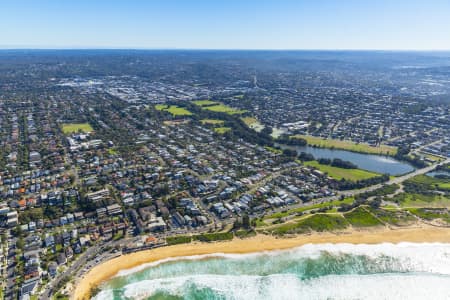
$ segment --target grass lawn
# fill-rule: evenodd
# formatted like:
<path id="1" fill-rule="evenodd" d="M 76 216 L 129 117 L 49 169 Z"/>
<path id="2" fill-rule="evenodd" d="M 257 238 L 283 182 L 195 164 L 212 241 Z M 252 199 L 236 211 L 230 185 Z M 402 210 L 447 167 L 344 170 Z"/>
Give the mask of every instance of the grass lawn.
<path id="1" fill-rule="evenodd" d="M 313 231 L 321 232 L 325 231 L 329 231 L 340 230 L 345 229 L 349 224 L 346 219 L 339 215 L 316 214 L 307 217 L 297 222 L 287 223 L 276 227 L 271 230 L 273 234 L 281 235 L 285 234 L 302 233 Z"/>
<path id="2" fill-rule="evenodd" d="M 397 226 L 407 225 L 415 221 L 415 218 L 409 214 L 404 210 L 386 210 L 381 208 L 375 209 L 368 207 L 367 210 L 369 211 L 379 219 L 383 222 L 391 224 Z"/>
<path id="3" fill-rule="evenodd" d="M 68 134 L 75 133 L 80 131 L 85 133 L 93 131 L 93 129 L 89 123 L 70 123 L 68 124 L 62 124 L 62 130 L 64 134 Z"/>
<path id="4" fill-rule="evenodd" d="M 245 110 L 241 110 L 229 107 L 229 106 L 222 104 L 216 104 L 218 105 L 207 106 L 203 106 L 202 108 L 207 110 L 215 112 L 226 113 L 231 115 L 238 114 L 242 114 L 246 112 Z"/>
<path id="5" fill-rule="evenodd" d="M 232 130 L 231 129 L 230 127 L 216 127 L 218 128 L 214 128 L 214 131 L 219 134 L 223 134 Z"/>
<path id="6" fill-rule="evenodd" d="M 170 106 L 162 104 L 158 104 L 154 106 L 156 110 L 169 112 L 171 114 L 176 117 L 177 116 L 188 116 L 192 115 L 192 113 L 186 109 L 182 107 L 180 107 L 176 105 L 172 105 Z"/>
<path id="7" fill-rule="evenodd" d="M 356 227 L 367 227 L 381 225 L 383 224 L 375 217 L 365 209 L 361 207 L 359 207 L 349 212 L 344 214 L 345 219 L 353 226 Z"/>
<path id="8" fill-rule="evenodd" d="M 186 109 L 181 107 L 175 106 L 177 105 L 173 105 L 166 109 L 166 110 L 174 116 L 188 116 L 192 115 L 192 113 Z"/>
<path id="9" fill-rule="evenodd" d="M 253 124 L 258 122 L 258 120 L 256 118 L 252 117 L 242 117 L 241 120 L 248 126 L 252 125 Z"/>
<path id="10" fill-rule="evenodd" d="M 443 160 L 444 160 L 444 158 L 430 154 L 422 152 L 419 152 L 419 154 L 424 156 L 426 158 L 434 162 L 439 162 Z"/>
<path id="11" fill-rule="evenodd" d="M 252 117 L 242 117 L 241 120 L 250 128 L 256 131 L 257 132 L 261 132 L 264 128 L 265 126 L 259 122 L 256 118 Z"/>
<path id="12" fill-rule="evenodd" d="M 247 230 L 241 229 L 243 230 L 239 230 L 235 232 L 235 236 L 239 238 L 246 238 L 251 237 L 256 235 L 256 232 L 253 230 Z"/>
<path id="13" fill-rule="evenodd" d="M 404 183 L 406 184 L 410 184 L 420 188 L 420 190 L 433 190 L 437 189 L 442 191 L 446 191 L 450 190 L 450 179 L 445 179 L 432 177 L 424 175 L 418 175 L 414 177 L 409 179 Z"/>
<path id="14" fill-rule="evenodd" d="M 256 227 L 263 227 L 269 225 L 263 221 L 264 220 L 256 219 L 255 222 Z"/>
<path id="15" fill-rule="evenodd" d="M 412 209 L 408 209 L 411 213 L 417 216 L 422 219 L 430 221 L 436 219 L 440 219 L 446 222 L 446 223 L 450 223 L 450 214 L 448 210 L 449 209 L 443 209 L 423 208 L 410 208 Z"/>
<path id="16" fill-rule="evenodd" d="M 311 205 L 298 208 L 292 209 L 282 212 L 275 213 L 271 215 L 265 217 L 264 219 L 276 219 L 285 217 L 291 215 L 291 214 L 300 213 L 311 210 L 316 209 L 318 209 L 330 206 L 336 206 L 342 204 L 342 203 L 349 204 L 353 203 L 354 199 L 353 197 L 349 197 L 342 200 L 343 201 L 338 200 L 327 202 Z"/>
<path id="17" fill-rule="evenodd" d="M 224 121 L 223 120 L 211 119 L 202 119 L 201 122 L 204 126 L 205 124 L 208 125 L 223 125 L 224 123 Z"/>
<path id="18" fill-rule="evenodd" d="M 204 106 L 209 106 L 218 104 L 219 103 L 214 101 L 208 100 L 195 100 L 197 101 L 193 101 L 193 102 L 195 105 L 203 107 Z"/>
<path id="19" fill-rule="evenodd" d="M 108 154 L 112 155 L 116 155 L 118 153 L 116 149 L 114 148 L 110 148 L 107 150 Z"/>
<path id="20" fill-rule="evenodd" d="M 265 149 L 273 153 L 277 154 L 281 154 L 282 152 L 282 150 L 281 149 L 273 148 L 275 147 L 265 146 Z"/>
<path id="21" fill-rule="evenodd" d="M 326 148 L 332 148 L 346 150 L 363 153 L 377 154 L 394 155 L 397 153 L 397 147 L 382 145 L 378 147 L 371 146 L 367 144 L 361 143 L 358 144 L 354 142 L 345 140 L 330 139 L 326 139 L 319 137 L 310 136 L 304 135 L 296 135 L 291 138 L 302 138 L 306 140 L 309 145 L 311 145 Z"/>
<path id="22" fill-rule="evenodd" d="M 232 240 L 234 236 L 232 232 L 216 232 L 214 233 L 205 233 L 192 236 L 193 241 L 194 240 L 206 242 L 220 241 L 227 240 Z"/>
<path id="23" fill-rule="evenodd" d="M 439 189 L 444 190 L 450 190 L 450 183 L 439 183 L 438 186 Z"/>
<path id="24" fill-rule="evenodd" d="M 442 179 L 429 176 L 425 175 L 417 175 L 407 180 L 406 183 L 409 183 L 426 185 L 427 188 L 430 188 L 430 186 L 435 185 L 450 183 L 450 179 Z"/>
<path id="25" fill-rule="evenodd" d="M 389 200 L 394 201 L 399 203 L 401 207 L 450 207 L 450 199 L 442 195 L 436 195 L 430 194 L 430 195 L 410 193 L 401 193 Z"/>
<path id="26" fill-rule="evenodd" d="M 372 172 L 359 169 L 348 169 L 340 168 L 329 165 L 324 165 L 320 164 L 316 161 L 309 161 L 304 163 L 305 165 L 313 167 L 327 174 L 331 177 L 337 180 L 346 179 L 346 180 L 355 181 L 372 178 L 373 177 L 379 176 L 379 174 Z"/>
<path id="27" fill-rule="evenodd" d="M 166 237 L 166 241 L 168 245 L 174 245 L 178 244 L 189 243 L 192 241 L 192 237 L 190 236 L 168 236 L 170 237 Z"/>

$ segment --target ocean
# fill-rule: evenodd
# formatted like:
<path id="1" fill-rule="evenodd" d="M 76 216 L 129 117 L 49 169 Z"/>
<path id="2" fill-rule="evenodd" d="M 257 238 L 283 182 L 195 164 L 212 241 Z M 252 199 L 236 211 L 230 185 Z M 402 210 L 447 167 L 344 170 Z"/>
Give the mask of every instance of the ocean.
<path id="1" fill-rule="evenodd" d="M 450 299 L 450 244 L 434 243 L 406 243 L 394 244 L 385 243 L 376 245 L 328 244 L 310 244 L 288 250 L 263 252 L 248 254 L 218 254 L 173 258 L 146 264 L 122 272 L 101 286 L 101 291 L 95 296 L 95 300 L 112 299 L 238 299 L 373 299 L 426 299 L 431 300 Z"/>

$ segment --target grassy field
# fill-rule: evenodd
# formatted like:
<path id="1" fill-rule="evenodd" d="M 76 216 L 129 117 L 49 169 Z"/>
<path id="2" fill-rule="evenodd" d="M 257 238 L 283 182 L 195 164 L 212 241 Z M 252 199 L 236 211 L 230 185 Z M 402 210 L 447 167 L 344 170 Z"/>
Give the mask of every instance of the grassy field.
<path id="1" fill-rule="evenodd" d="M 442 209 L 422 208 L 410 208 L 412 209 L 408 209 L 411 213 L 417 216 L 422 219 L 430 221 L 436 219 L 440 219 L 447 223 L 450 223 L 450 214 L 448 210 L 449 209 Z"/>
<path id="2" fill-rule="evenodd" d="M 450 190 L 450 179 L 448 179 L 436 178 L 424 175 L 419 175 L 409 179 L 405 182 L 405 184 L 414 186 L 419 187 L 420 190 L 432 190 L 436 189 L 446 191 Z"/>
<path id="3" fill-rule="evenodd" d="M 275 147 L 265 146 L 265 149 L 273 153 L 277 154 L 281 154 L 282 152 L 282 150 L 281 149 L 273 148 Z"/>
<path id="4" fill-rule="evenodd" d="M 426 158 L 434 162 L 439 162 L 444 160 L 444 158 L 430 154 L 422 152 L 420 152 L 418 153 L 422 155 Z"/>
<path id="5" fill-rule="evenodd" d="M 450 183 L 439 183 L 438 186 L 439 189 L 444 190 L 450 190 Z"/>
<path id="6" fill-rule="evenodd" d="M 177 116 L 188 116 L 192 115 L 192 113 L 186 109 L 178 106 L 176 105 L 172 105 L 170 106 L 162 104 L 158 104 L 154 106 L 156 110 L 169 112 L 171 114 L 176 117 Z"/>
<path id="7" fill-rule="evenodd" d="M 380 220 L 385 223 L 386 223 L 397 226 L 403 226 L 408 225 L 414 222 L 415 222 L 416 219 L 405 211 L 406 210 L 388 210 L 380 208 L 376 209 L 368 207 L 369 208 L 365 208 L 372 213 L 374 215 Z"/>
<path id="8" fill-rule="evenodd" d="M 430 221 L 437 219 L 445 223 L 450 224 L 450 213 L 448 209 L 444 208 L 417 208 L 399 209 L 394 207 L 390 209 L 382 208 L 372 208 L 368 206 L 359 206 L 351 211 L 344 213 L 340 213 L 334 208 L 324 213 L 307 214 L 290 220 L 285 223 L 280 219 L 273 223 L 268 222 L 258 219 L 256 225 L 261 230 L 270 232 L 277 235 L 307 233 L 311 231 L 318 231 L 316 232 L 341 230 L 346 228 L 350 225 L 356 228 L 361 228 L 379 226 L 384 226 L 388 224 L 396 226 L 407 226 L 417 222 L 416 216 L 424 220 Z"/>
<path id="9" fill-rule="evenodd" d="M 256 227 L 264 227 L 268 225 L 268 224 L 263 221 L 264 220 L 259 219 L 255 219 L 255 223 Z"/>
<path id="10" fill-rule="evenodd" d="M 301 138 L 306 140 L 309 145 L 326 148 L 332 148 L 346 150 L 363 153 L 376 154 L 395 155 L 397 152 L 397 147 L 382 145 L 378 147 L 374 147 L 367 144 L 361 143 L 357 144 L 357 143 L 351 141 L 332 139 L 324 139 L 320 137 L 309 136 L 305 135 L 296 135 L 291 138 Z"/>
<path id="11" fill-rule="evenodd" d="M 299 221 L 295 222 L 288 223 L 277 226 L 271 230 L 273 234 L 280 235 L 286 234 L 303 233 L 314 231 L 320 232 L 327 231 L 341 230 L 346 228 L 349 224 L 346 219 L 339 215 L 316 214 L 314 215 L 308 216 Z"/>
<path id="12" fill-rule="evenodd" d="M 330 206 L 337 206 L 344 203 L 349 204 L 353 203 L 354 199 L 353 197 L 349 197 L 342 200 L 338 200 L 322 203 L 311 205 L 293 209 L 287 210 L 283 212 L 274 213 L 274 214 L 265 217 L 265 219 L 276 219 L 285 217 L 294 214 L 298 213 L 302 213 L 306 211 L 317 209 L 319 209 Z"/>
<path id="13" fill-rule="evenodd" d="M 259 122 L 256 118 L 252 117 L 242 117 L 241 120 L 250 128 L 258 132 L 260 132 L 265 126 Z"/>
<path id="14" fill-rule="evenodd" d="M 110 148 L 107 150 L 108 154 L 112 155 L 116 155 L 118 153 L 116 149 L 114 148 Z"/>
<path id="15" fill-rule="evenodd" d="M 425 185 L 429 188 L 433 185 L 435 185 L 441 183 L 447 182 L 447 180 L 443 179 L 435 178 L 430 176 L 424 175 L 417 175 L 407 180 L 405 183 L 410 183 L 420 185 Z"/>
<path id="16" fill-rule="evenodd" d="M 218 128 L 214 128 L 214 131 L 219 134 L 223 134 L 227 132 L 231 131 L 231 128 L 227 127 L 216 127 Z"/>
<path id="17" fill-rule="evenodd" d="M 256 235 L 256 232 L 253 230 L 239 230 L 235 232 L 235 236 L 239 238 L 244 238 L 251 237 Z"/>
<path id="18" fill-rule="evenodd" d="M 256 118 L 252 117 L 242 117 L 241 120 L 248 126 L 252 125 L 253 124 L 258 122 L 258 120 Z"/>
<path id="19" fill-rule="evenodd" d="M 442 195 L 426 194 L 405 193 L 401 193 L 392 198 L 391 200 L 399 203 L 401 207 L 450 207 L 450 199 Z"/>
<path id="20" fill-rule="evenodd" d="M 201 122 L 204 125 L 223 125 L 224 123 L 224 121 L 223 120 L 211 119 L 202 119 Z"/>
<path id="21" fill-rule="evenodd" d="M 203 107 L 204 106 L 209 106 L 218 104 L 219 103 L 214 101 L 208 100 L 198 100 L 191 102 L 195 104 L 195 105 Z"/>
<path id="22" fill-rule="evenodd" d="M 234 236 L 232 232 L 217 232 L 215 233 L 205 233 L 193 236 L 193 240 L 201 241 L 206 242 L 218 241 L 229 240 L 233 239 Z"/>
<path id="23" fill-rule="evenodd" d="M 202 107 L 203 109 L 215 112 L 226 113 L 231 115 L 238 114 L 242 114 L 246 112 L 245 110 L 241 110 L 233 108 L 223 104 L 215 104 L 217 105 L 208 106 L 204 106 Z"/>
<path id="24" fill-rule="evenodd" d="M 359 207 L 357 208 L 356 208 L 352 211 L 344 214 L 345 219 L 353 226 L 356 227 L 367 227 L 381 225 L 383 224 L 375 217 L 365 209 L 363 207 Z"/>
<path id="25" fill-rule="evenodd" d="M 305 165 L 313 167 L 327 174 L 331 177 L 337 180 L 346 179 L 346 180 L 355 181 L 366 179 L 374 177 L 379 176 L 379 174 L 359 169 L 348 169 L 340 168 L 329 165 L 324 165 L 320 164 L 316 161 L 305 162 Z"/>
<path id="26" fill-rule="evenodd" d="M 80 131 L 85 133 L 93 131 L 93 129 L 89 123 L 71 123 L 69 124 L 62 124 L 62 130 L 64 134 L 68 134 L 75 133 Z"/>

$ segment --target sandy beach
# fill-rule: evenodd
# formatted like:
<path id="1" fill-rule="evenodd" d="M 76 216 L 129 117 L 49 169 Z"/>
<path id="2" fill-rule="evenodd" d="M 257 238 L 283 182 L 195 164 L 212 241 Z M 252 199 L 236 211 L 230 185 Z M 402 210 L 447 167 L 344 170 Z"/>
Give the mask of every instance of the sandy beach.
<path id="1" fill-rule="evenodd" d="M 442 228 L 428 226 L 419 228 L 387 229 L 364 231 L 355 231 L 337 234 L 335 233 L 317 233 L 310 235 L 301 235 L 290 238 L 277 238 L 272 236 L 260 235 L 246 239 L 235 239 L 231 241 L 208 243 L 199 243 L 183 244 L 153 249 L 120 256 L 96 266 L 76 282 L 74 291 L 71 298 L 76 300 L 89 299 L 91 289 L 112 277 L 122 270 L 133 268 L 142 264 L 160 260 L 170 257 L 175 257 L 216 253 L 241 254 L 255 252 L 287 249 L 311 243 L 315 244 L 326 243 L 376 244 L 385 242 L 389 243 L 412 242 L 435 242 L 450 243 L 450 228 Z"/>

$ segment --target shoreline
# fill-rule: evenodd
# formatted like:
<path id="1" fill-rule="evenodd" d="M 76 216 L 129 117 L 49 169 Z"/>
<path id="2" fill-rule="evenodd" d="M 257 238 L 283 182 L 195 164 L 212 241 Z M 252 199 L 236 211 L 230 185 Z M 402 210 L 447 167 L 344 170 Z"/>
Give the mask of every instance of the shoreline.
<path id="1" fill-rule="evenodd" d="M 231 254 L 242 254 L 266 251 L 284 250 L 301 246 L 307 244 L 341 243 L 360 244 L 368 244 L 414 242 L 418 243 L 433 242 L 450 243 L 450 228 L 427 226 L 422 226 L 417 228 L 407 228 L 358 231 L 348 231 L 340 233 L 314 233 L 310 235 L 298 235 L 290 238 L 269 236 L 260 234 L 254 237 L 243 239 L 236 238 L 230 241 L 207 243 L 199 242 L 169 246 L 122 255 L 95 266 L 76 282 L 76 287 L 70 298 L 77 300 L 89 299 L 91 290 L 116 275 L 121 271 L 134 268 L 140 265 L 169 258 L 220 253 Z"/>
<path id="2" fill-rule="evenodd" d="M 368 143 L 365 142 L 359 143 L 354 142 L 350 140 L 345 140 L 324 138 L 313 135 L 297 134 L 291 136 L 292 138 L 303 139 L 306 141 L 306 146 L 324 149 L 349 151 L 355 153 L 386 156 L 387 157 L 393 157 L 397 154 L 398 148 L 394 146 L 390 146 L 386 144 L 381 144 L 378 146 L 372 146 Z M 359 145 L 367 146 L 366 150 L 362 149 L 352 149 L 352 147 Z M 330 145 L 326 142 L 334 142 L 343 143 L 343 145 Z M 378 151 L 377 150 L 381 150 L 382 146 L 388 147 L 384 149 L 388 152 Z M 324 142 L 326 144 L 320 144 Z"/>

